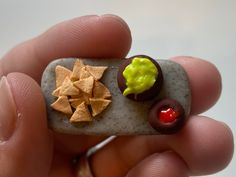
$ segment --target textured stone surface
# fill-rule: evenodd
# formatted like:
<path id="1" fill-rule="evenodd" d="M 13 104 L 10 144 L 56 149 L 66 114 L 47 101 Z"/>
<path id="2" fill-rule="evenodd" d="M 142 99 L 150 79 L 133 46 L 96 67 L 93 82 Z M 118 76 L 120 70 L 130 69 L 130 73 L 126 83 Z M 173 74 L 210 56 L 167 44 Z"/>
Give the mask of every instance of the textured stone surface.
<path id="1" fill-rule="evenodd" d="M 123 96 L 118 87 L 117 82 L 117 78 L 118 67 L 121 61 L 118 59 L 83 59 L 83 63 L 96 66 L 109 66 L 101 80 L 109 89 L 112 95 L 112 102 L 104 112 L 96 117 L 96 118 L 92 123 L 84 125 L 76 126 L 70 123 L 65 115 L 53 110 L 49 105 L 54 102 L 56 98 L 50 94 L 55 88 L 55 69 L 56 65 L 62 65 L 72 70 L 75 59 L 60 59 L 55 61 L 54 61 L 48 65 L 43 74 L 41 86 L 46 101 L 49 127 L 55 131 L 71 134 L 105 135 L 118 135 L 141 134 L 160 134 L 151 127 L 147 121 L 147 117 L 150 107 L 156 99 L 171 98 L 180 102 L 184 109 L 187 117 L 190 111 L 191 94 L 187 76 L 182 67 L 178 64 L 168 60 L 157 60 L 161 67 L 163 74 L 164 81 L 160 96 L 159 95 L 151 101 L 139 102 L 132 101 Z"/>

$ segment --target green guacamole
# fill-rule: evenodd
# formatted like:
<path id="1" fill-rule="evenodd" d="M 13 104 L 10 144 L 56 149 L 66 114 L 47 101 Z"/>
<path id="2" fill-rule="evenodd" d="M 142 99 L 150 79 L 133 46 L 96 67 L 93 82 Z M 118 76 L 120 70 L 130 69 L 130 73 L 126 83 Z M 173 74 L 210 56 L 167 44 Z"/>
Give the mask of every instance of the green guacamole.
<path id="1" fill-rule="evenodd" d="M 126 81 L 126 86 L 128 87 L 124 90 L 123 95 L 126 96 L 129 94 L 139 94 L 151 88 L 154 84 L 156 80 L 158 73 L 157 67 L 152 63 L 152 61 L 146 58 L 140 57 L 135 57 L 129 65 L 127 65 L 123 72 L 123 75 Z"/>

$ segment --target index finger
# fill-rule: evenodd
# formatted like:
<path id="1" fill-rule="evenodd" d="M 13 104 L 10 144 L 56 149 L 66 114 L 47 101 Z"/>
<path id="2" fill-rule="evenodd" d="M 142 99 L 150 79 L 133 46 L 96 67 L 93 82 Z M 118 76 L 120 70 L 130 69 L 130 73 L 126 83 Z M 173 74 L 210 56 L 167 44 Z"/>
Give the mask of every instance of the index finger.
<path id="1" fill-rule="evenodd" d="M 35 38 L 25 42 L 17 46 L 7 53 L 0 62 L 0 76 L 13 72 L 21 72 L 33 77 L 39 84 L 42 73 L 47 64 L 53 59 L 65 57 L 84 57 L 99 58 L 103 57 L 108 58 L 120 58 L 125 56 L 129 51 L 131 44 L 131 33 L 126 23 L 119 17 L 112 15 L 94 16 L 84 16 L 70 20 L 57 24 L 41 35 Z"/>

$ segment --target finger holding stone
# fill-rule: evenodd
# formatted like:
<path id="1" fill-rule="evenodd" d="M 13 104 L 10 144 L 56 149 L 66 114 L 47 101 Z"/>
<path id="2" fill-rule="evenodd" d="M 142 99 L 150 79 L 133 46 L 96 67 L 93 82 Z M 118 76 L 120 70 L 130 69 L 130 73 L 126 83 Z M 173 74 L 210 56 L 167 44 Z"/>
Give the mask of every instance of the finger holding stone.
<path id="1" fill-rule="evenodd" d="M 1 78 L 0 85 L 0 126 L 0 176 L 14 176 L 23 177 L 27 176 L 36 177 L 47 176 L 49 171 L 52 157 L 53 141 L 51 134 L 47 127 L 46 112 L 44 104 L 45 104 L 40 88 L 32 78 L 20 73 L 12 73 Z"/>
<path id="2" fill-rule="evenodd" d="M 145 176 L 152 177 L 164 177 L 162 176 L 169 177 L 189 177 L 189 171 L 185 163 L 184 162 L 176 153 L 169 151 L 170 152 L 157 153 L 150 156 L 146 158 L 139 163 L 134 167 L 127 173 L 126 177 L 147 177 Z"/>
<path id="3" fill-rule="evenodd" d="M 124 57 L 129 51 L 131 44 L 131 34 L 128 26 L 120 17 L 112 15 L 94 16 L 85 16 L 72 19 L 58 24 L 52 27 L 44 33 L 37 37 L 18 45 L 8 52 L 0 61 L 0 74 L 5 75 L 11 72 L 21 72 L 30 76 L 40 83 L 42 73 L 48 63 L 54 59 L 64 57 L 84 57 L 99 58 L 103 57 L 110 58 L 115 58 Z"/>
<path id="4" fill-rule="evenodd" d="M 185 163 L 188 168 L 189 175 L 204 175 L 214 173 L 221 170 L 226 167 L 232 158 L 234 146 L 233 143 L 233 138 L 231 130 L 223 124 L 210 118 L 199 116 L 194 116 L 188 121 L 181 131 L 174 135 L 139 136 L 119 137 L 92 156 L 91 161 L 93 171 L 97 177 L 105 177 L 112 176 L 116 177 L 125 176 L 128 172 L 131 169 L 144 159 L 153 154 L 172 150 L 182 159 L 181 164 L 176 164 L 176 166 Z M 107 164 L 109 164 L 109 168 L 107 168 Z M 217 156 L 217 161 L 214 157 Z"/>
<path id="5" fill-rule="evenodd" d="M 180 57 L 174 57 L 170 59 L 180 64 L 185 70 L 188 76 L 192 95 L 191 108 L 191 114 L 197 114 L 201 113 L 205 111 L 211 107 L 216 103 L 220 96 L 222 87 L 221 78 L 221 76 L 218 70 L 215 65 L 205 60 L 199 58 L 183 56 L 178 56 Z"/>

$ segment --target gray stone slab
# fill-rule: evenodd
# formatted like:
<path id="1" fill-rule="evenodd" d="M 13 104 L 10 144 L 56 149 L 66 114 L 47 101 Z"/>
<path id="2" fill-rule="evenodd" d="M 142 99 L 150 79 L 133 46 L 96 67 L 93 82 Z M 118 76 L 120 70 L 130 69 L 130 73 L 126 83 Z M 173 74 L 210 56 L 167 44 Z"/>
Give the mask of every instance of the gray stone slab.
<path id="1" fill-rule="evenodd" d="M 123 96 L 118 87 L 116 78 L 118 70 L 118 67 L 121 61 L 120 59 L 82 59 L 85 64 L 101 66 L 109 66 L 101 80 L 109 89 L 112 95 L 112 102 L 105 111 L 96 117 L 96 119 L 90 124 L 80 126 L 76 126 L 70 123 L 65 115 L 54 110 L 49 105 L 54 102 L 56 98 L 50 94 L 55 88 L 55 68 L 58 64 L 72 70 L 75 59 L 73 58 L 68 58 L 66 59 L 61 59 L 51 62 L 44 71 L 41 83 L 41 87 L 46 101 L 48 118 L 49 127 L 55 131 L 64 133 L 73 134 L 102 135 L 123 135 L 146 134 L 160 134 L 151 127 L 147 121 L 147 117 L 150 107 L 156 99 L 171 98 L 177 100 L 182 105 L 185 110 L 186 116 L 188 116 L 190 112 L 191 94 L 188 79 L 186 73 L 180 65 L 174 62 L 167 60 L 157 60 L 161 67 L 164 79 L 164 84 L 161 91 L 161 94 L 156 96 L 152 101 L 138 102 L 130 100 Z"/>

